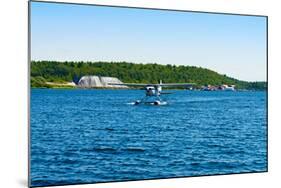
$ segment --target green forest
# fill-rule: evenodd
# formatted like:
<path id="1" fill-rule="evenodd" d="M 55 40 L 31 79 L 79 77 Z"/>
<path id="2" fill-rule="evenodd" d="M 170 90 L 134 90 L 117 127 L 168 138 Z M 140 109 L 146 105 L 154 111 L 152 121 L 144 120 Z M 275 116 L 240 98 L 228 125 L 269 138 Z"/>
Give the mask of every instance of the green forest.
<path id="1" fill-rule="evenodd" d="M 162 65 L 154 63 L 155 64 L 139 64 L 124 62 L 73 62 L 43 61 L 31 61 L 31 87 L 49 88 L 54 87 L 45 82 L 53 82 L 58 83 L 73 82 L 77 83 L 82 76 L 89 75 L 105 76 L 116 77 L 123 82 L 134 83 L 158 83 L 160 79 L 165 83 L 180 83 L 187 82 L 196 83 L 195 87 L 199 88 L 204 85 L 222 85 L 220 84 L 236 85 L 236 89 L 261 90 L 265 90 L 267 86 L 267 82 L 249 82 L 238 80 L 205 68 L 190 66 Z"/>

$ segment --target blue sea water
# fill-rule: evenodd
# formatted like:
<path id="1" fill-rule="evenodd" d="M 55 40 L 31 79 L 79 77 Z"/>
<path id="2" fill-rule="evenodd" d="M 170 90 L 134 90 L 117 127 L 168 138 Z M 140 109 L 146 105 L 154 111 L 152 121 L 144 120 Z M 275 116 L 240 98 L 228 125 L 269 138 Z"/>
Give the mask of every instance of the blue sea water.
<path id="1" fill-rule="evenodd" d="M 177 90 L 171 95 L 164 96 L 168 103 L 164 106 L 155 106 L 145 105 L 135 106 L 130 103 L 143 97 L 143 90 L 100 90 L 94 89 L 90 90 L 82 89 L 31 89 L 31 123 L 30 127 L 31 141 L 30 173 L 31 177 L 31 186 L 41 186 L 118 181 L 162 178 L 250 172 L 262 172 L 267 171 L 267 139 L 266 92 L 214 92 Z"/>

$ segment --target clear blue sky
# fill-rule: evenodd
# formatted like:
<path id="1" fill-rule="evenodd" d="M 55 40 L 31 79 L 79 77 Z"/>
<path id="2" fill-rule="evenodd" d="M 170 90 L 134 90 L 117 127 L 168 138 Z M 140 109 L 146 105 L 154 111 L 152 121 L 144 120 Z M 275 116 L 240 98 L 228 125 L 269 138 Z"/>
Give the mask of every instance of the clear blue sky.
<path id="1" fill-rule="evenodd" d="M 31 2 L 31 60 L 38 60 L 81 61 L 125 61 L 137 63 L 151 63 L 185 65 L 190 65 L 207 68 L 211 69 L 218 72 L 241 80 L 252 81 L 266 81 L 266 18 L 262 17 L 199 13 L 170 11 L 149 10 L 139 9 L 107 7 Z"/>

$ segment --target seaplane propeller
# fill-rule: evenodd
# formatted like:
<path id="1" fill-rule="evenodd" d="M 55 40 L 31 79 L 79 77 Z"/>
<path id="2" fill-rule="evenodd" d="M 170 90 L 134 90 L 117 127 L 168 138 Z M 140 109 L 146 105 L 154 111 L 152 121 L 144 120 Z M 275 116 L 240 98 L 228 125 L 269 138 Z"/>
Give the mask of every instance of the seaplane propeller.
<path id="1" fill-rule="evenodd" d="M 160 97 L 161 95 L 166 94 L 173 94 L 170 92 L 162 92 L 162 87 L 190 87 L 195 84 L 193 83 L 165 83 L 165 84 L 160 80 L 159 84 L 151 84 L 133 83 L 110 83 L 107 85 L 113 85 L 124 86 L 140 88 L 145 91 L 145 96 L 141 99 L 134 102 L 135 105 L 144 104 L 160 105 L 167 102 L 164 102 Z"/>

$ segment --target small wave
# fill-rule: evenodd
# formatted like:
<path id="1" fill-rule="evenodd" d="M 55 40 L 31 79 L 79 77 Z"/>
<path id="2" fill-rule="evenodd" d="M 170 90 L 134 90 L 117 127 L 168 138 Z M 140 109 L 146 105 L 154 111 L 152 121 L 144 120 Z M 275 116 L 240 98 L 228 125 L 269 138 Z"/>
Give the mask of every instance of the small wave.
<path id="1" fill-rule="evenodd" d="M 183 160 L 174 160 L 170 162 L 172 163 L 168 164 L 172 166 L 184 165 L 185 163 L 185 161 Z"/>
<path id="2" fill-rule="evenodd" d="M 117 150 L 111 147 L 96 147 L 98 148 L 93 148 L 94 151 L 99 152 L 116 152 Z"/>
<path id="3" fill-rule="evenodd" d="M 105 129 L 105 130 L 112 131 L 115 129 L 108 127 L 106 128 Z"/>
<path id="4" fill-rule="evenodd" d="M 130 103 L 125 103 L 128 105 L 135 105 L 135 102 L 128 102 Z"/>
<path id="5" fill-rule="evenodd" d="M 77 155 L 77 153 L 68 151 L 64 153 L 64 157 L 65 156 L 69 157 Z"/>
<path id="6" fill-rule="evenodd" d="M 62 163 L 65 164 L 75 164 L 78 162 L 76 160 L 70 159 L 66 159 L 62 160 Z"/>
<path id="7" fill-rule="evenodd" d="M 192 162 L 190 165 L 195 167 L 200 166 L 200 163 L 198 162 Z"/>
<path id="8" fill-rule="evenodd" d="M 144 148 L 138 147 L 128 147 L 124 149 L 123 150 L 131 152 L 143 152 L 146 150 Z"/>
<path id="9" fill-rule="evenodd" d="M 44 179 L 33 180 L 32 178 L 31 183 L 31 187 L 51 186 L 59 186 L 76 183 L 83 183 L 83 180 L 81 179 L 77 179 L 76 181 L 72 180 L 57 180 L 54 178 L 55 179 L 45 178 L 47 179 L 42 180 Z"/>
<path id="10" fill-rule="evenodd" d="M 90 112 L 94 110 L 90 109 L 81 109 L 81 111 L 86 112 Z"/>
<path id="11" fill-rule="evenodd" d="M 79 150 L 79 152 L 86 153 L 92 152 L 94 150 L 90 148 L 83 148 Z"/>
<path id="12" fill-rule="evenodd" d="M 209 162 L 204 162 L 201 164 L 205 167 L 203 168 L 216 169 L 218 168 L 223 169 L 232 169 L 232 168 L 240 166 L 240 164 L 232 162 L 220 161 L 207 161 Z"/>

